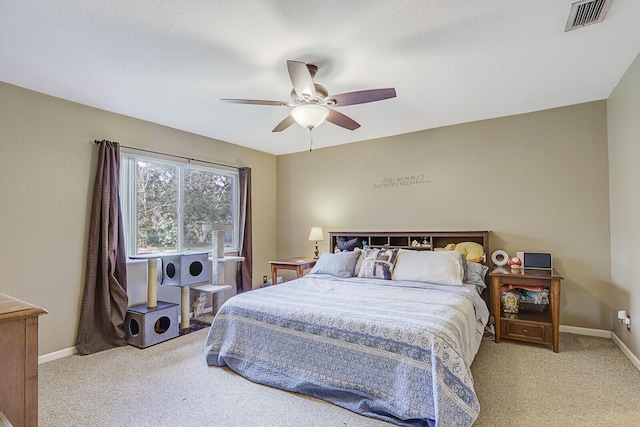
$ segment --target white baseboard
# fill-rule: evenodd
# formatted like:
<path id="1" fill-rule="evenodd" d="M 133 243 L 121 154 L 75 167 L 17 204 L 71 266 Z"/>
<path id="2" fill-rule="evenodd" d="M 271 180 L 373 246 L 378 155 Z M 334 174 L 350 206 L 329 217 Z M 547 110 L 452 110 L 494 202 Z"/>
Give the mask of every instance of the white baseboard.
<path id="1" fill-rule="evenodd" d="M 606 338 L 611 339 L 620 349 L 623 353 L 640 372 L 640 359 L 638 359 L 614 332 L 610 331 L 594 329 L 560 325 L 560 332 L 564 332 L 576 334 Z"/>
<path id="2" fill-rule="evenodd" d="M 213 307 L 207 307 L 202 310 L 202 314 L 210 313 L 213 312 Z M 195 318 L 195 314 L 192 310 L 190 313 L 189 311 L 189 319 L 191 319 Z M 180 314 L 178 317 L 178 322 L 181 323 L 182 319 L 181 320 L 182 316 Z"/>
<path id="3" fill-rule="evenodd" d="M 54 352 L 39 356 L 38 359 L 38 364 L 44 363 L 72 355 L 77 354 L 77 350 L 76 347 L 70 347 L 65 349 Z"/>
<path id="4" fill-rule="evenodd" d="M 614 332 L 612 332 L 612 339 L 614 343 L 618 346 L 623 353 L 632 363 L 640 372 L 640 359 L 633 354 L 630 350 Z"/>
<path id="5" fill-rule="evenodd" d="M 65 349 L 50 353 L 42 355 L 38 357 L 38 364 L 44 363 L 69 356 L 73 355 L 78 353 L 76 347 L 70 347 Z M 214 309 L 211 307 L 207 307 L 203 309 L 203 313 L 211 313 Z M 190 312 L 188 317 L 193 318 L 194 313 Z M 178 322 L 182 321 L 181 320 L 179 315 Z"/>
<path id="6" fill-rule="evenodd" d="M 203 314 L 208 313 L 214 312 L 213 311 L 213 307 L 205 307 L 202 311 Z M 193 318 L 194 313 L 192 312 L 190 313 Z"/>
<path id="7" fill-rule="evenodd" d="M 559 325 L 559 331 L 562 332 L 571 333 L 579 335 L 591 336 L 611 339 L 611 331 L 597 329 L 578 327 L 573 326 Z"/>

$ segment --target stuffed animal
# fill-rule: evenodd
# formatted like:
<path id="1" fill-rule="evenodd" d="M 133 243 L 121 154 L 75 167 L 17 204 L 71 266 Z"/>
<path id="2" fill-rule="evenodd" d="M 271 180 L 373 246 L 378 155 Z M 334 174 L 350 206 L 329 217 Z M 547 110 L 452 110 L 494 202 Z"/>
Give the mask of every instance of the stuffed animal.
<path id="1" fill-rule="evenodd" d="M 338 241 L 337 242 L 338 249 L 341 251 L 352 251 L 357 247 L 359 242 L 357 237 L 352 238 L 348 237 L 339 237 Z"/>
<path id="2" fill-rule="evenodd" d="M 461 242 L 456 244 L 452 243 L 448 244 L 443 248 L 435 248 L 434 251 L 447 250 L 456 250 L 460 252 L 465 255 L 466 259 L 471 262 L 480 262 L 484 260 L 484 247 L 478 243 L 472 242 Z"/>
<path id="3" fill-rule="evenodd" d="M 451 243 L 449 244 L 448 244 L 443 248 L 434 248 L 434 251 L 450 251 L 455 249 L 456 245 L 457 244 Z"/>
<path id="4" fill-rule="evenodd" d="M 473 262 L 482 262 L 484 259 L 484 247 L 480 244 L 473 242 L 462 242 L 455 245 L 455 250 L 456 250 L 464 254 L 468 261 Z"/>

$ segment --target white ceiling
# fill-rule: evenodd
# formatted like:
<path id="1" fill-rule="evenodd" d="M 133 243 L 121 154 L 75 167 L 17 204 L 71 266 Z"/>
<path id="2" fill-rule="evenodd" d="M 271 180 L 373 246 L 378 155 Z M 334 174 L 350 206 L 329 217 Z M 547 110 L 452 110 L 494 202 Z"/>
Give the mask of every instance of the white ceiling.
<path id="1" fill-rule="evenodd" d="M 640 0 L 614 0 L 603 22 L 565 33 L 564 29 L 573 0 L 345 0 L 339 1 L 245 0 L 0 0 L 0 81 L 72 101 L 275 154 L 309 150 L 309 131 L 296 125 L 280 133 L 270 132 L 288 113 L 289 107 L 263 106 L 222 103 L 219 98 L 242 98 L 290 101 L 291 86 L 285 61 L 291 58 L 320 66 L 315 80 L 333 94 L 366 89 L 396 87 L 397 98 L 342 108 L 338 110 L 363 125 L 353 132 L 327 122 L 313 130 L 314 149 L 495 117 L 511 115 L 607 98 L 640 50 Z M 136 141 L 119 141 L 134 146 Z"/>

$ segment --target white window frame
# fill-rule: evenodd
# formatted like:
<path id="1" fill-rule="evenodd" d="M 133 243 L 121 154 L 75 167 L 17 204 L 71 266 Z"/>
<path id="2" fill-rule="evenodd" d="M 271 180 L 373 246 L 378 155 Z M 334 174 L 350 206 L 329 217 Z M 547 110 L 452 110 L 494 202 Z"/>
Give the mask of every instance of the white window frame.
<path id="1" fill-rule="evenodd" d="M 239 174 L 237 170 L 233 171 L 181 162 L 146 156 L 142 156 L 131 153 L 120 153 L 120 179 L 119 192 L 125 240 L 125 249 L 127 256 L 136 256 L 137 244 L 137 205 L 136 162 L 141 161 L 165 165 L 178 168 L 178 209 L 177 216 L 179 225 L 177 229 L 177 250 L 180 254 L 189 248 L 183 248 L 183 195 L 184 191 L 183 182 L 183 173 L 184 169 L 199 170 L 232 177 L 232 219 L 234 227 L 233 232 L 233 242 L 232 247 L 224 247 L 225 252 L 235 253 L 239 252 L 239 232 L 238 228 L 239 214 Z"/>

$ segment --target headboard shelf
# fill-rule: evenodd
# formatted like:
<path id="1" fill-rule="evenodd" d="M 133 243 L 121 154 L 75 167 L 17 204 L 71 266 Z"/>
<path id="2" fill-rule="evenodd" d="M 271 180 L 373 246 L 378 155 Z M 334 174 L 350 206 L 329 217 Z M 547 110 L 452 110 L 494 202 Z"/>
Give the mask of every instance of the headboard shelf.
<path id="1" fill-rule="evenodd" d="M 357 247 L 363 248 L 363 240 L 368 246 L 378 248 L 382 247 L 427 250 L 432 250 L 435 248 L 444 247 L 448 244 L 469 241 L 479 243 L 484 247 L 485 255 L 489 253 L 488 239 L 489 231 L 443 231 L 385 232 L 357 232 L 346 231 L 342 232 L 329 232 L 329 243 L 332 253 L 338 246 L 338 240 L 341 238 L 348 240 L 358 239 Z"/>

